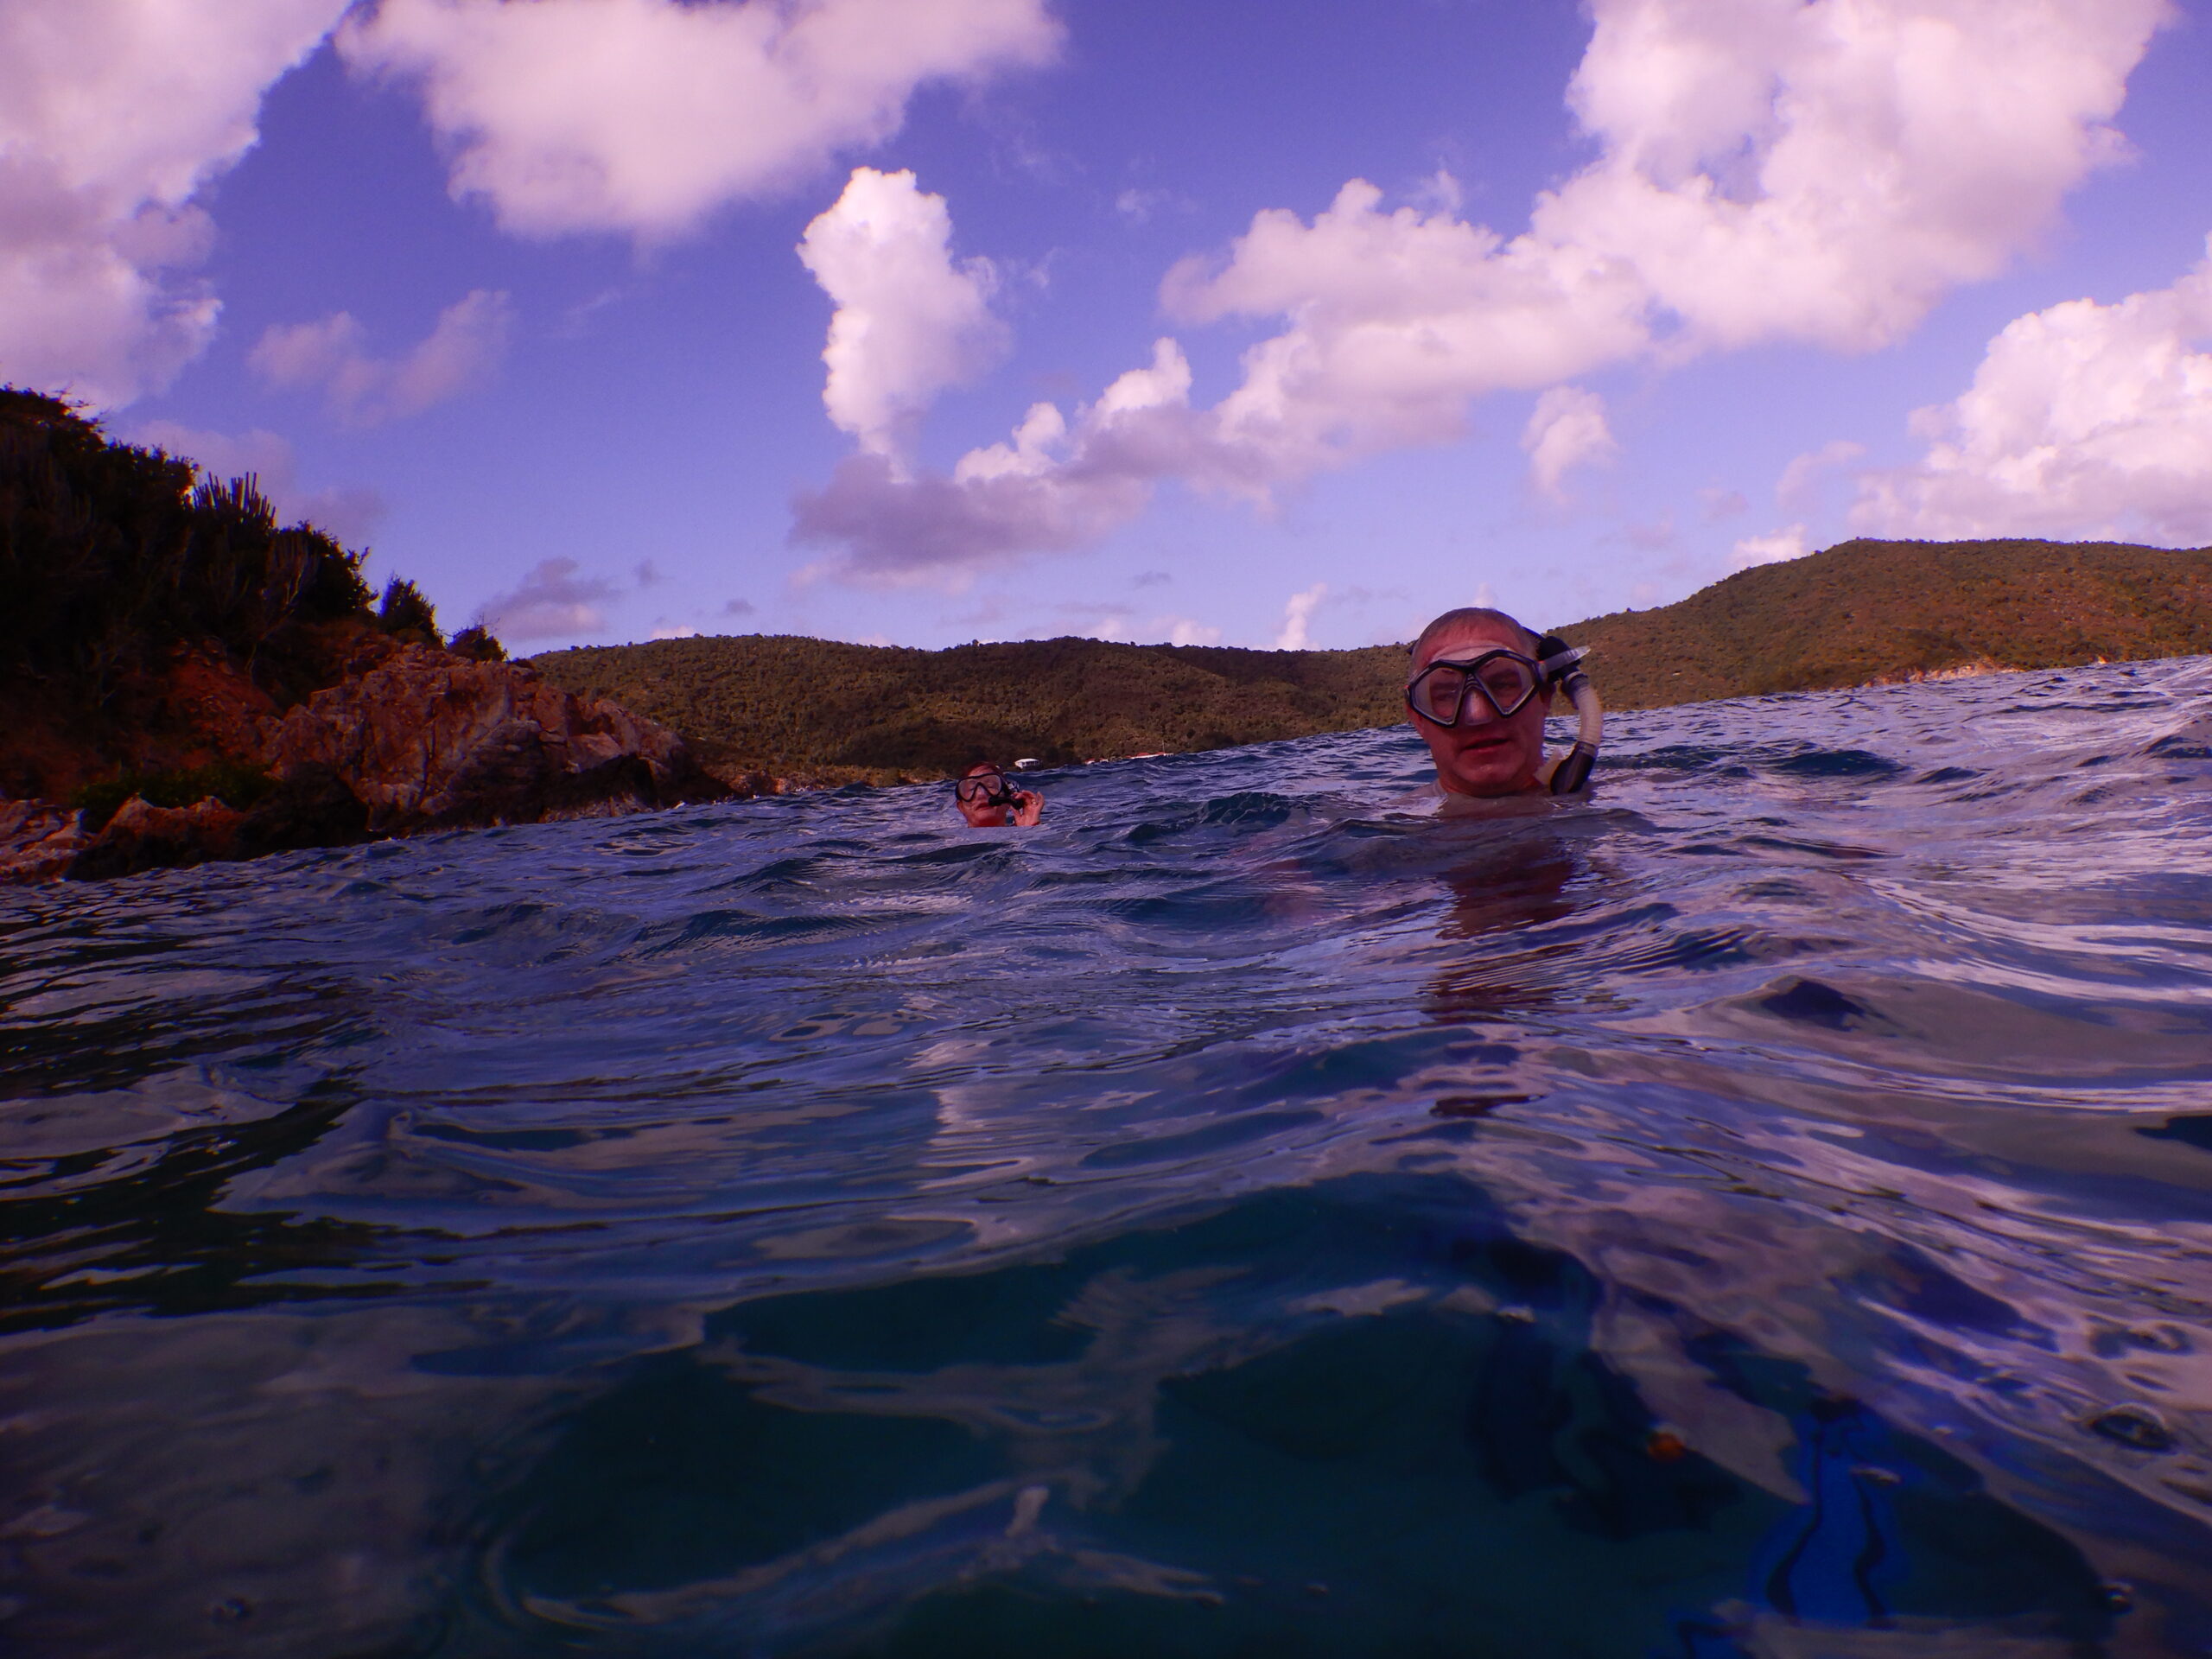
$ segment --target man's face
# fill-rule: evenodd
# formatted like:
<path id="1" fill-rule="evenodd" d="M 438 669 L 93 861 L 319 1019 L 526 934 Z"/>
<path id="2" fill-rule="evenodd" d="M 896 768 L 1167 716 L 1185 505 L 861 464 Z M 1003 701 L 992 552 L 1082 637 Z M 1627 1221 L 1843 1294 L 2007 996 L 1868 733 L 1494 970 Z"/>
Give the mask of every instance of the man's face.
<path id="1" fill-rule="evenodd" d="M 1535 695 L 1512 716 L 1501 720 L 1479 694 L 1470 695 L 1457 726 L 1446 727 L 1409 710 L 1408 718 L 1428 746 L 1437 768 L 1439 784 L 1447 793 L 1493 798 L 1521 792 L 1533 786 L 1541 756 L 1544 721 L 1552 702 L 1549 691 Z M 1529 641 L 1510 628 L 1486 620 L 1453 627 L 1430 642 L 1410 666 L 1409 678 L 1437 660 L 1467 661 L 1499 648 L 1529 655 Z"/>
<path id="2" fill-rule="evenodd" d="M 1002 777 L 994 767 L 981 766 L 971 768 L 963 777 L 963 786 L 956 794 L 956 803 L 965 821 L 972 827 L 1003 827 L 1007 822 L 1007 809 L 1003 800 L 998 798 L 1004 787 Z M 986 786 L 979 788 L 968 783 L 967 779 L 979 779 Z"/>

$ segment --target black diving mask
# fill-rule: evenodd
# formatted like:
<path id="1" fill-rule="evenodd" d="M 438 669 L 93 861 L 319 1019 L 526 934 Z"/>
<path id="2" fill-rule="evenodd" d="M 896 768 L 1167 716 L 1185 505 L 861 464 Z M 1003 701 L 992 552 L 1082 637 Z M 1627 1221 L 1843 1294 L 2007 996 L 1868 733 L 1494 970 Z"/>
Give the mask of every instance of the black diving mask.
<path id="1" fill-rule="evenodd" d="M 1016 804 L 1017 798 L 1002 771 L 994 768 L 988 771 L 976 772 L 956 780 L 956 798 L 962 803 L 1007 807 Z"/>
<path id="2" fill-rule="evenodd" d="M 1406 688 L 1406 701 L 1414 712 L 1438 725 L 1451 728 L 1462 721 L 1470 697 L 1478 694 L 1499 720 L 1516 715 L 1545 685 L 1549 677 L 1536 659 L 1503 647 L 1468 659 L 1432 661 Z"/>

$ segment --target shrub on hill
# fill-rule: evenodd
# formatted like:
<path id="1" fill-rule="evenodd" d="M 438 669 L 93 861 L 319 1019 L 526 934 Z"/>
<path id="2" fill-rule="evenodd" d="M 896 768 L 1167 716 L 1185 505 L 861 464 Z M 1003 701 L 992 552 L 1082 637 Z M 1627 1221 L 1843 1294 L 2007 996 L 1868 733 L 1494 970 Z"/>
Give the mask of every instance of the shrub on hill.
<path id="1" fill-rule="evenodd" d="M 0 388 L 0 584 L 9 601 L 0 610 L 0 677 L 33 679 L 104 706 L 129 677 L 160 668 L 180 643 L 212 640 L 253 667 L 289 625 L 365 613 L 370 595 L 359 574 L 359 557 L 308 524 L 283 529 L 251 479 L 199 480 L 189 461 L 106 440 L 98 426 L 51 397 Z"/>
<path id="2" fill-rule="evenodd" d="M 503 662 L 507 660 L 507 653 L 503 645 L 480 624 L 473 624 L 459 631 L 447 644 L 447 649 L 454 654 L 479 662 Z"/>
<path id="3" fill-rule="evenodd" d="M 441 649 L 446 643 L 437 624 L 434 606 L 411 581 L 394 576 L 386 584 L 377 609 L 377 626 L 404 644 L 416 644 Z"/>
<path id="4" fill-rule="evenodd" d="M 207 780 L 203 770 L 238 760 L 257 710 L 285 707 L 343 677 L 364 639 L 442 644 L 430 602 L 410 582 L 393 580 L 378 605 L 359 574 L 363 557 L 308 523 L 283 526 L 252 478 L 204 479 L 189 461 L 118 442 L 60 398 L 0 386 L 0 689 L 11 718 L 0 731 L 0 792 L 66 794 L 92 781 Z M 505 654 L 480 628 L 467 653 L 489 661 Z M 245 789 L 226 772 L 231 795 Z"/>

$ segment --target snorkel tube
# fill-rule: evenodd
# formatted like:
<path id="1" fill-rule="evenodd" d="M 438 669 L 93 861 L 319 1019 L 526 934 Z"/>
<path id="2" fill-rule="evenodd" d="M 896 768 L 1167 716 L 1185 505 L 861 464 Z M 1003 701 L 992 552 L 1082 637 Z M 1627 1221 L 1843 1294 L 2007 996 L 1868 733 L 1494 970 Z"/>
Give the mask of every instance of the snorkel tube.
<path id="1" fill-rule="evenodd" d="M 1578 735 L 1570 750 L 1553 767 L 1549 787 L 1553 795 L 1575 794 L 1586 786 L 1602 740 L 1602 706 L 1592 683 L 1579 664 L 1587 653 L 1586 648 L 1571 647 L 1556 636 L 1547 635 L 1538 641 L 1536 656 L 1548 682 L 1564 690 L 1579 715 Z"/>

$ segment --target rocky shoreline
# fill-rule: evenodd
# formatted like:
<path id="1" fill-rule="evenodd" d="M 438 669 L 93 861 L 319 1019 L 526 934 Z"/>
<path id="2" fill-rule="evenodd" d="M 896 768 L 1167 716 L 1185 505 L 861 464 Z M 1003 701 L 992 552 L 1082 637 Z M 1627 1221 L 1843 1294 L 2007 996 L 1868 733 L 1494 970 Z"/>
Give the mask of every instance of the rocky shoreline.
<path id="1" fill-rule="evenodd" d="M 0 801 L 0 884 L 88 880 L 456 828 L 620 814 L 774 791 L 777 779 L 744 778 L 728 783 L 709 773 L 675 732 L 606 701 L 560 690 L 525 664 L 475 661 L 424 645 L 409 645 L 283 712 L 264 714 L 223 747 L 269 775 L 268 792 L 246 809 L 211 796 L 189 805 L 160 806 L 135 794 L 105 818 L 47 800 Z"/>

